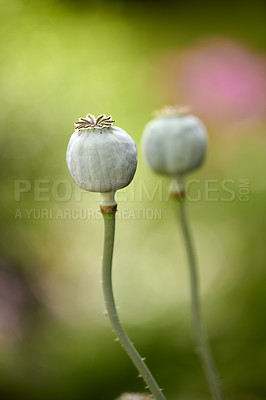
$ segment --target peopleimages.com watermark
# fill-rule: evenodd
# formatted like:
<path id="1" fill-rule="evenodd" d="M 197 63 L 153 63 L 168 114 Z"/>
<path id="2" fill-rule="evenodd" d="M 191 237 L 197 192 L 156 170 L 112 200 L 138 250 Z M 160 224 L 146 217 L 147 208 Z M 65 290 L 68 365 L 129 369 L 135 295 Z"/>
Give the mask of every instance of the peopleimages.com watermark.
<path id="1" fill-rule="evenodd" d="M 88 194 L 86 190 L 81 190 L 75 186 L 67 179 L 48 180 L 40 179 L 34 180 L 15 180 L 14 185 L 14 200 L 18 202 L 23 201 L 25 197 L 31 195 L 31 199 L 36 202 L 67 202 L 72 201 L 79 202 L 83 201 Z M 221 201 L 225 202 L 238 201 L 248 201 L 250 193 L 250 184 L 249 179 L 240 179 L 236 180 L 230 179 L 225 179 L 221 180 L 215 179 L 211 179 L 203 180 L 191 179 L 186 181 L 185 185 L 186 199 L 193 202 L 204 201 Z M 116 201 L 123 202 L 160 201 L 164 202 L 169 200 L 170 194 L 168 189 L 169 183 L 162 179 L 158 179 L 155 183 L 151 183 L 141 179 L 131 183 L 128 187 L 124 188 L 116 193 Z M 99 197 L 99 193 L 94 195 Z"/>
<path id="2" fill-rule="evenodd" d="M 56 219 L 61 220 L 74 219 L 97 219 L 102 217 L 99 210 L 82 207 L 82 202 L 90 197 L 94 196 L 95 201 L 100 201 L 100 193 L 90 193 L 77 187 L 66 179 L 49 180 L 39 179 L 35 180 L 15 180 L 14 185 L 14 199 L 19 205 L 23 205 L 29 201 L 33 207 L 18 207 L 15 213 L 15 218 L 20 219 L 24 218 L 31 219 Z M 127 187 L 116 192 L 116 201 L 119 203 L 135 203 L 129 208 L 122 208 L 118 210 L 117 217 L 123 219 L 158 219 L 162 218 L 162 207 L 158 207 L 158 202 L 166 202 L 170 200 L 169 181 L 159 178 L 158 180 L 150 182 L 143 180 L 136 180 Z M 243 202 L 247 202 L 250 197 L 250 180 L 241 178 L 237 180 L 229 179 L 218 180 L 212 179 L 204 180 L 191 179 L 186 181 L 185 185 L 186 201 L 191 202 L 197 202 L 201 201 L 208 202 L 230 202 L 234 201 Z M 178 185 L 173 188 L 178 191 Z M 46 202 L 50 205 L 45 207 Z M 51 204 L 57 206 L 52 208 Z"/>

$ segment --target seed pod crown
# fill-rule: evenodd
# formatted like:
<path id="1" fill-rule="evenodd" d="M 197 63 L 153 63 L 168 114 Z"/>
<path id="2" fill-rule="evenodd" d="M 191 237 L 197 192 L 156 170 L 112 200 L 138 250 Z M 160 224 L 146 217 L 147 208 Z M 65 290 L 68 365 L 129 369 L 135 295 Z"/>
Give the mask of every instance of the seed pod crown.
<path id="1" fill-rule="evenodd" d="M 85 116 L 87 117 L 80 117 L 78 121 L 74 123 L 74 125 L 78 130 L 97 129 L 106 128 L 112 126 L 116 121 L 112 119 L 112 116 L 108 116 L 108 118 L 105 114 L 101 114 L 97 117 L 96 117 L 90 113 Z"/>

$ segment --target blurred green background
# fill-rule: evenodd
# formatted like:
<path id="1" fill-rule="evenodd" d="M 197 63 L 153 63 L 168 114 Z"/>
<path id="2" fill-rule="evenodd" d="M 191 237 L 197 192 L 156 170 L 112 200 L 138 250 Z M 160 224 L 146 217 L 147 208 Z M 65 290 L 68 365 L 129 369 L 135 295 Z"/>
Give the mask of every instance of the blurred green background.
<path id="1" fill-rule="evenodd" d="M 209 130 L 209 152 L 204 168 L 189 177 L 188 210 L 200 264 L 203 316 L 227 398 L 231 400 L 261 400 L 266 398 L 266 339 L 265 292 L 266 288 L 265 139 L 265 1 L 221 3 L 191 2 L 62 1 L 1 0 L 0 124 L 1 224 L 0 286 L 0 397 L 4 399 L 113 400 L 125 391 L 140 392 L 145 388 L 124 352 L 116 342 L 108 320 L 103 316 L 104 306 L 100 283 L 103 225 L 98 209 L 99 195 L 82 192 L 74 186 L 66 167 L 65 152 L 75 121 L 88 113 L 113 115 L 117 124 L 133 136 L 139 151 L 139 163 L 134 182 L 118 195 L 119 205 L 114 261 L 114 288 L 121 319 L 135 345 L 143 355 L 169 400 L 204 400 L 210 397 L 195 349 L 191 324 L 188 273 L 182 240 L 176 219 L 176 204 L 168 196 L 169 180 L 152 174 L 142 157 L 141 135 L 154 110 L 168 104 L 190 104 Z"/>

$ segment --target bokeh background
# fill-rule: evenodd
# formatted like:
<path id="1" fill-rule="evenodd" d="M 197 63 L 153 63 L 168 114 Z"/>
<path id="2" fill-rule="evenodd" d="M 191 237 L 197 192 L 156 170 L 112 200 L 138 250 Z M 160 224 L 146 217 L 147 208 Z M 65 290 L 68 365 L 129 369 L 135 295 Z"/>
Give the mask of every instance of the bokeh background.
<path id="1" fill-rule="evenodd" d="M 169 180 L 153 174 L 145 163 L 141 150 L 141 135 L 154 110 L 168 104 L 189 104 L 209 130 L 209 149 L 205 166 L 190 177 L 188 209 L 200 266 L 203 316 L 227 398 L 231 400 L 261 400 L 266 398 L 266 316 L 265 312 L 266 264 L 265 239 L 266 235 L 265 128 L 265 1 L 205 2 L 67 1 L 1 0 L 0 124 L 1 227 L 0 284 L 0 397 L 4 399 L 113 400 L 125 391 L 140 392 L 145 388 L 124 352 L 116 342 L 108 320 L 103 316 L 104 306 L 100 283 L 103 224 L 98 209 L 98 195 L 79 191 L 72 182 L 66 166 L 65 151 L 76 120 L 87 113 L 112 115 L 135 140 L 139 151 L 139 163 L 134 182 L 118 195 L 119 209 L 114 260 L 114 288 L 122 322 L 139 351 L 143 354 L 169 400 L 206 400 L 210 398 L 194 345 L 190 314 L 189 283 L 185 255 L 176 215 L 176 204 L 168 196 Z"/>

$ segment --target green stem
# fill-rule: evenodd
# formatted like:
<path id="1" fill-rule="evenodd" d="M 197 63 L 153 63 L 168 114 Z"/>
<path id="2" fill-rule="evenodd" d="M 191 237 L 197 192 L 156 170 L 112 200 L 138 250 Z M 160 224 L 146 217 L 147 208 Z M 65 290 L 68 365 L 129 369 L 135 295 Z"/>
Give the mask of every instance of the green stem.
<path id="1" fill-rule="evenodd" d="M 221 385 L 218 376 L 215 365 L 208 342 L 203 330 L 200 306 L 199 293 L 199 283 L 196 260 L 191 237 L 188 225 L 185 207 L 185 200 L 181 199 L 179 206 L 179 213 L 183 235 L 185 243 L 189 266 L 191 290 L 193 320 L 197 344 L 201 360 L 207 381 L 211 392 L 215 400 L 223 400 L 225 399 Z"/>
<path id="2" fill-rule="evenodd" d="M 118 316 L 113 294 L 112 283 L 112 261 L 114 241 L 115 231 L 115 212 L 111 212 L 107 213 L 103 213 L 105 232 L 104 242 L 102 279 L 103 289 L 106 309 L 113 328 L 121 344 L 124 348 L 128 355 L 139 372 L 140 375 L 144 380 L 156 400 L 166 400 L 161 390 L 144 361 L 141 357 L 125 332 L 121 324 Z"/>

